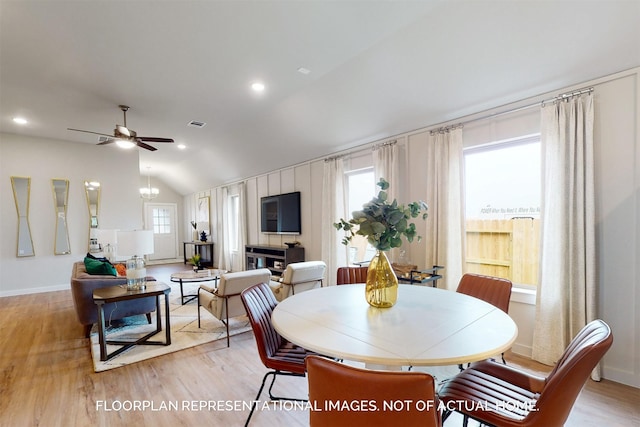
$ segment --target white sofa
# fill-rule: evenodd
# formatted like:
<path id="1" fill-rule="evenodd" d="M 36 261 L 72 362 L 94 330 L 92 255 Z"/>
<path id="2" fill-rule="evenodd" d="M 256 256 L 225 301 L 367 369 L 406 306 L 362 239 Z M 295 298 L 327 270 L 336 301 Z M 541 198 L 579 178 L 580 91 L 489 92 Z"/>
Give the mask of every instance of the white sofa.
<path id="1" fill-rule="evenodd" d="M 260 283 L 269 283 L 271 278 L 271 272 L 267 269 L 258 269 L 245 271 L 226 273 L 221 275 L 217 287 L 213 288 L 205 285 L 201 285 L 198 290 L 198 325 L 200 328 L 200 307 L 202 307 L 226 325 L 227 331 L 227 346 L 230 346 L 229 330 L 228 319 L 234 317 L 245 315 L 246 311 L 241 301 L 240 294 L 244 289 Z"/>
<path id="2" fill-rule="evenodd" d="M 293 294 L 305 291 L 322 286 L 326 271 L 326 264 L 322 261 L 308 261 L 288 264 L 281 278 L 277 281 L 271 281 L 270 286 L 277 300 L 281 301 Z"/>

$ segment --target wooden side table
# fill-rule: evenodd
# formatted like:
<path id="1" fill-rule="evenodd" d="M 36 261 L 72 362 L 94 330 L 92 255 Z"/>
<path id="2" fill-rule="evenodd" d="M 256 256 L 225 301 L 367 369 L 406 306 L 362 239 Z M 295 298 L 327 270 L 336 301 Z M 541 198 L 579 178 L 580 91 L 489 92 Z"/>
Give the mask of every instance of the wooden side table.
<path id="1" fill-rule="evenodd" d="M 135 290 L 127 290 L 126 285 L 111 286 L 97 289 L 93 291 L 93 298 L 94 302 L 97 306 L 100 352 L 100 361 L 106 361 L 116 356 L 126 350 L 136 345 L 162 345 L 167 346 L 171 344 L 170 329 L 170 324 L 169 293 L 171 289 L 168 285 L 158 282 L 148 282 L 145 289 Z M 104 305 L 108 303 L 116 302 L 149 297 L 156 297 L 156 329 L 148 334 L 136 340 L 120 341 L 122 340 L 107 340 L 105 334 L 105 324 Z M 166 320 L 165 331 L 165 341 L 150 341 L 151 337 L 161 332 L 162 328 L 160 309 L 160 297 L 163 293 L 165 297 L 165 316 Z M 107 344 L 116 345 L 123 346 L 109 354 L 107 352 Z"/>
<path id="2" fill-rule="evenodd" d="M 213 257 L 214 255 L 214 242 L 187 241 L 183 241 L 183 250 L 184 264 L 187 264 L 188 260 L 187 253 L 187 246 L 193 246 L 193 253 L 201 255 L 201 265 L 204 267 L 213 267 L 214 263 Z"/>

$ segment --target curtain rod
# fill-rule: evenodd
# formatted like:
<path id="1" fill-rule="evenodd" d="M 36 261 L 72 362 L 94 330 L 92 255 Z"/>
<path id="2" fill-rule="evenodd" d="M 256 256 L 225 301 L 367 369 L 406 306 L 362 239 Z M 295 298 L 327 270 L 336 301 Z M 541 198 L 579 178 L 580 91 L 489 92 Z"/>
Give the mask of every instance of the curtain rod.
<path id="1" fill-rule="evenodd" d="M 450 125 L 442 126 L 443 124 L 452 122 L 451 120 L 437 124 L 416 129 L 412 131 L 402 133 L 406 135 L 419 131 L 426 131 L 430 128 L 429 132 L 447 131 L 471 123 L 483 120 L 499 117 L 503 115 L 514 113 L 532 108 L 538 106 L 543 106 L 547 103 L 556 102 L 569 99 L 587 93 L 592 93 L 595 87 L 591 86 L 573 91 L 562 93 L 552 98 L 522 106 L 513 108 L 495 113 L 489 114 Z M 328 157 L 322 157 L 318 160 L 330 161 L 356 153 L 388 143 L 392 143 L 398 141 L 394 139 L 390 139 L 389 141 L 381 144 L 374 142 L 368 142 L 342 151 Z M 493 110 L 503 108 L 514 103 L 491 108 Z"/>
<path id="2" fill-rule="evenodd" d="M 499 112 L 463 121 L 454 125 L 447 126 L 432 130 L 432 132 L 445 131 L 479 121 L 499 117 L 503 115 L 509 114 L 529 109 L 538 106 L 544 107 L 546 103 L 549 103 L 561 101 L 565 101 L 573 97 L 592 92 L 595 90 L 592 86 L 574 91 L 563 93 L 552 98 L 545 100 Z"/>

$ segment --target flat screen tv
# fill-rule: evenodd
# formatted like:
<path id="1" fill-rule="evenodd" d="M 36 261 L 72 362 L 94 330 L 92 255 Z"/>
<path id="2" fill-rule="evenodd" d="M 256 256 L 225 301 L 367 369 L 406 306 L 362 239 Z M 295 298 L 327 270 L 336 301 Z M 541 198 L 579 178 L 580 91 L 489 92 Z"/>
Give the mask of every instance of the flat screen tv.
<path id="1" fill-rule="evenodd" d="M 300 192 L 289 193 L 264 197 L 261 198 L 261 232 L 273 234 L 288 234 L 297 235 L 301 233 L 300 198 Z"/>

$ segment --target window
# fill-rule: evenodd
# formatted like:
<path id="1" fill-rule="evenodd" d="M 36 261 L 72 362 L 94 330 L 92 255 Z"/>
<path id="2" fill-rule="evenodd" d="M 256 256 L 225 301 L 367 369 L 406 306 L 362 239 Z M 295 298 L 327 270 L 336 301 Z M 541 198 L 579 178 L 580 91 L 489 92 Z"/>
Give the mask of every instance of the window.
<path id="1" fill-rule="evenodd" d="M 357 210 L 361 210 L 363 205 L 371 200 L 375 194 L 377 188 L 374 181 L 374 175 L 373 168 L 360 169 L 362 170 L 351 171 L 346 173 L 347 197 L 348 202 L 347 211 L 350 213 Z M 374 248 L 369 244 L 364 236 L 354 236 L 350 244 L 349 251 L 349 263 L 352 264 L 360 262 L 370 261 L 375 253 Z"/>
<path id="2" fill-rule="evenodd" d="M 152 214 L 153 222 L 153 226 L 154 234 L 171 234 L 171 219 L 169 210 L 165 208 L 153 208 Z"/>
<path id="3" fill-rule="evenodd" d="M 465 173 L 465 199 L 466 249 L 465 272 L 475 273 L 507 278 L 515 284 L 536 285 L 538 275 L 540 228 L 541 176 L 540 143 L 539 134 L 508 141 L 464 149 Z"/>
<path id="4" fill-rule="evenodd" d="M 228 227 L 230 247 L 230 251 L 236 252 L 240 249 L 238 248 L 240 239 L 239 232 L 239 195 L 230 195 L 229 197 L 228 210 L 229 208 L 228 215 L 229 220 Z"/>

